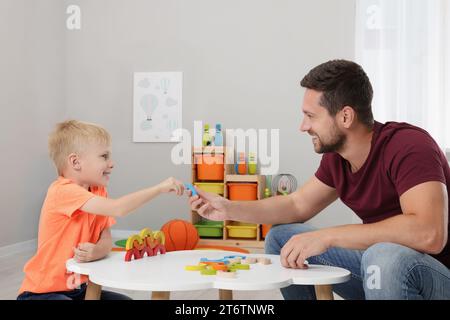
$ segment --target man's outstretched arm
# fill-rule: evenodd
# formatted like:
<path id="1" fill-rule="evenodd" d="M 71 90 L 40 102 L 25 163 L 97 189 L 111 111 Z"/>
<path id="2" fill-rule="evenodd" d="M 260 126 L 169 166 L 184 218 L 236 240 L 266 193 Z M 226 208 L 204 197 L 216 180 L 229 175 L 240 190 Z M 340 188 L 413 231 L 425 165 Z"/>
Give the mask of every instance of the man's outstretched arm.
<path id="1" fill-rule="evenodd" d="M 295 192 L 289 195 L 273 197 L 257 201 L 230 201 L 219 196 L 197 189 L 199 196 L 190 197 L 190 202 L 191 208 L 207 219 L 216 220 L 227 220 L 242 221 L 252 223 L 279 224 L 284 223 L 305 222 L 317 214 L 331 203 L 337 199 L 337 194 L 335 189 L 328 186 L 313 176 L 309 181 Z"/>

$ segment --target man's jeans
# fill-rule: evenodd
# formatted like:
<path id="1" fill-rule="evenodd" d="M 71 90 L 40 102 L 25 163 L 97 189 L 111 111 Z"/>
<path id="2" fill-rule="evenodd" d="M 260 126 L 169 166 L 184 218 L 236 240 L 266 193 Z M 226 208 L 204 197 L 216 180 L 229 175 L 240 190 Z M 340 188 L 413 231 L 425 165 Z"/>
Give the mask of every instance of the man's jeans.
<path id="1" fill-rule="evenodd" d="M 333 291 L 345 299 L 450 299 L 450 270 L 437 260 L 430 256 L 404 246 L 392 243 L 378 243 L 363 251 L 338 248 L 332 248 L 323 254 L 306 259 L 311 264 L 327 265 L 345 268 L 351 272 L 351 279 L 345 283 L 333 285 Z M 269 254 L 279 254 L 285 243 L 294 235 L 315 230 L 314 228 L 306 224 L 299 223 L 295 224 L 277 225 L 272 227 L 265 240 L 265 251 Z M 305 285 L 292 285 L 281 290 L 285 299 L 316 299 L 314 287 Z"/>

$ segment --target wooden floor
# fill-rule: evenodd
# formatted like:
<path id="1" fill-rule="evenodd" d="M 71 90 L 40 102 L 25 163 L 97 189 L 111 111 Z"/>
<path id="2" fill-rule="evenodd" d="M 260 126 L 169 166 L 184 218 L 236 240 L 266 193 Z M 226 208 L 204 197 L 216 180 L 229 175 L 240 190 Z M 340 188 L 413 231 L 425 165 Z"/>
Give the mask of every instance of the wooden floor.
<path id="1" fill-rule="evenodd" d="M 0 300 L 11 299 L 16 299 L 17 293 L 23 279 L 23 265 L 33 256 L 34 252 L 35 251 L 24 252 L 19 255 L 4 257 L 0 257 Z M 208 290 L 186 291 L 173 292 L 171 295 L 171 299 L 178 300 L 218 300 L 218 289 L 210 289 Z M 233 291 L 233 298 L 236 300 L 241 300 L 245 299 L 252 300 L 261 300 L 265 299 L 270 300 L 279 300 L 283 299 L 279 290 L 267 290 L 265 291 Z M 125 294 L 136 300 L 145 300 L 150 299 L 151 294 L 150 292 L 118 290 L 114 289 L 104 288 L 104 289 Z"/>

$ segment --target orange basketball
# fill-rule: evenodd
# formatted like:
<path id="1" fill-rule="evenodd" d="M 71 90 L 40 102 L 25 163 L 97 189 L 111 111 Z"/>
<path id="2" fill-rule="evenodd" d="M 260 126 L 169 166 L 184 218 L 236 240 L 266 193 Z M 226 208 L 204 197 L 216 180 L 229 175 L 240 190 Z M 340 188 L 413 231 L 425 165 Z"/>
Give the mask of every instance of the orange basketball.
<path id="1" fill-rule="evenodd" d="M 190 250 L 195 248 L 199 240 L 199 236 L 196 228 L 192 224 L 187 221 L 183 220 L 176 219 L 168 222 L 161 227 L 161 231 L 163 231 L 165 236 L 165 247 L 167 251 Z"/>

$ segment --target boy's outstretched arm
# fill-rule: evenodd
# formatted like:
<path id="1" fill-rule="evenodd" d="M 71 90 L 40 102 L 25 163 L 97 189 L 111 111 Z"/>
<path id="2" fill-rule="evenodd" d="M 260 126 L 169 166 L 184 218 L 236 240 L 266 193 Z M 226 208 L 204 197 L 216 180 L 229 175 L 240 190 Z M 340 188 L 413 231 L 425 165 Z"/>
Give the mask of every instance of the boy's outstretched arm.
<path id="1" fill-rule="evenodd" d="M 179 196 L 183 195 L 185 188 L 182 182 L 172 177 L 165 180 L 156 186 L 144 189 L 124 196 L 117 199 L 113 199 L 96 196 L 87 201 L 80 209 L 88 213 L 117 217 L 123 217 L 135 210 L 162 193 L 174 192 Z"/>

